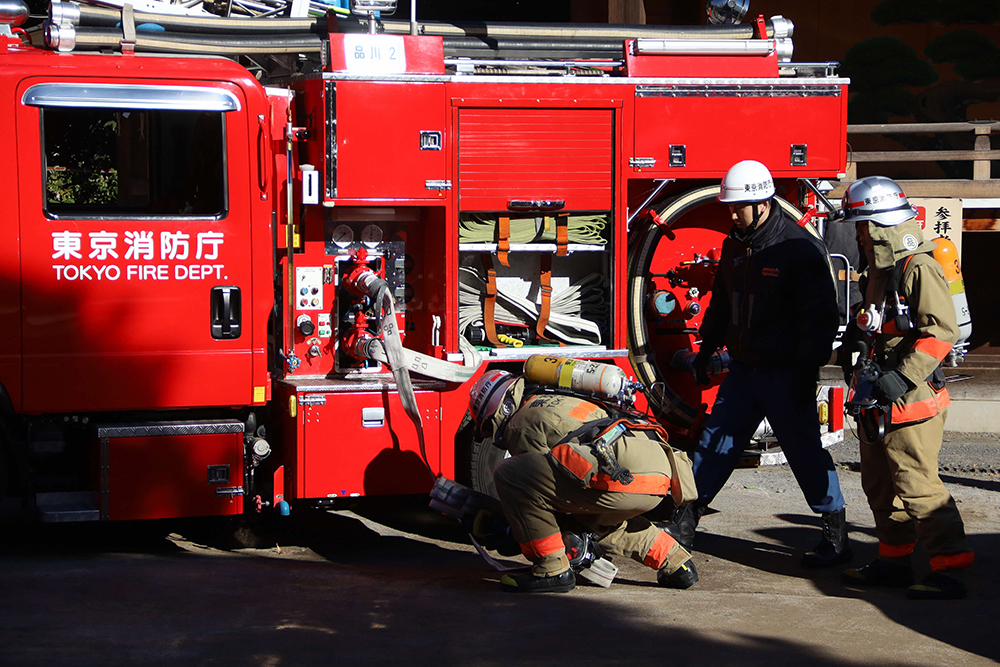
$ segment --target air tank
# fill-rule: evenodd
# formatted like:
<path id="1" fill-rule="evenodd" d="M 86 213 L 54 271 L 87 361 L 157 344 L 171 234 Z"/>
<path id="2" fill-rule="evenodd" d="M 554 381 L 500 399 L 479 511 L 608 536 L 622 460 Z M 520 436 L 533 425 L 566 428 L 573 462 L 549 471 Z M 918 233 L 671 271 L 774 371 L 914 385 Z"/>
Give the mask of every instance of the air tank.
<path id="1" fill-rule="evenodd" d="M 959 330 L 959 338 L 954 347 L 956 358 L 949 358 L 950 365 L 954 366 L 964 358 L 964 349 L 972 335 L 972 323 L 957 248 L 951 240 L 943 237 L 933 239 L 936 247 L 932 254 L 935 259 L 942 267 L 951 292 Z"/>
<path id="2" fill-rule="evenodd" d="M 629 382 L 624 372 L 617 366 L 584 360 L 538 354 L 530 356 L 525 362 L 524 369 L 525 380 L 528 383 L 617 399 L 627 389 Z"/>

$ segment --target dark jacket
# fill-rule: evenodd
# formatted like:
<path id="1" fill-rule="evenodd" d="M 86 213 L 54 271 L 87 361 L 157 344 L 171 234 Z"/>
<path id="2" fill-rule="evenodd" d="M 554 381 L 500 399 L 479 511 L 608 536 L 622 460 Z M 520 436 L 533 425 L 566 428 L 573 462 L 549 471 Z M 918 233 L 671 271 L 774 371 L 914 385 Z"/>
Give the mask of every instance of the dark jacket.
<path id="1" fill-rule="evenodd" d="M 829 361 L 839 322 L 836 294 L 827 252 L 819 238 L 797 224 L 772 200 L 770 214 L 753 231 L 745 232 L 735 226 L 723 243 L 720 263 L 715 278 L 712 297 L 701 326 L 702 348 L 713 351 L 725 344 L 731 357 L 755 369 L 775 368 L 793 365 L 815 369 Z"/>

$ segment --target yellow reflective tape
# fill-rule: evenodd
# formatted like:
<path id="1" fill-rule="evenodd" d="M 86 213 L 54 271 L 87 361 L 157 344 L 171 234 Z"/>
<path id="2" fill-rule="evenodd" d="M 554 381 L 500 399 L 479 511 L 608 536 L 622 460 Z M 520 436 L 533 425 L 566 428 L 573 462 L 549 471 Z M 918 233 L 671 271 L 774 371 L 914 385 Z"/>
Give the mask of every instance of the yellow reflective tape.
<path id="1" fill-rule="evenodd" d="M 576 363 L 576 360 L 567 360 L 562 363 L 559 373 L 558 386 L 562 388 L 570 388 L 572 383 L 572 375 L 573 369 Z"/>
<path id="2" fill-rule="evenodd" d="M 964 279 L 960 279 L 949 283 L 950 289 L 950 293 L 953 295 L 965 292 Z"/>

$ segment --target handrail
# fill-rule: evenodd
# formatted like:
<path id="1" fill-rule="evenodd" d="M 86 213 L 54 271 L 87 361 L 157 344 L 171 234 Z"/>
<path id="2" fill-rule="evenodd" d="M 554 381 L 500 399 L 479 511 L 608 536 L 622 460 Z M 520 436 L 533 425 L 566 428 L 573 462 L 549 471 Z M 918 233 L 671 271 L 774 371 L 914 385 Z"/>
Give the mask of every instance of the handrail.
<path id="1" fill-rule="evenodd" d="M 849 134 L 915 133 L 938 133 L 959 132 L 975 130 L 977 134 L 983 133 L 988 134 L 993 126 L 1000 130 L 1000 121 L 973 121 L 969 122 L 917 123 L 882 124 L 855 124 L 846 126 Z"/>
<path id="2" fill-rule="evenodd" d="M 847 135 L 894 135 L 956 133 L 973 132 L 975 136 L 974 148 L 970 150 L 908 150 L 882 151 L 853 151 L 849 153 L 847 173 L 831 196 L 839 196 L 849 183 L 857 179 L 857 163 L 894 163 L 940 161 L 971 161 L 973 165 L 973 179 L 928 179 L 900 182 L 908 194 L 920 196 L 996 197 L 997 185 L 991 177 L 991 161 L 1000 159 L 1000 150 L 993 150 L 991 144 L 991 134 L 1000 132 L 1000 121 L 984 121 L 930 123 L 856 124 L 847 126 Z"/>

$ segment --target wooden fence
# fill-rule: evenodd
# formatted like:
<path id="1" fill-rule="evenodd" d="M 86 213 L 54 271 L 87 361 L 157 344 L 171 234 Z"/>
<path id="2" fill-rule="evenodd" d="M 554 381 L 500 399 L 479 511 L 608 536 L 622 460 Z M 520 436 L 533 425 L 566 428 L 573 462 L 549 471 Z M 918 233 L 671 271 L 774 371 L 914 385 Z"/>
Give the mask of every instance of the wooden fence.
<path id="1" fill-rule="evenodd" d="M 857 166 L 861 163 L 897 163 L 939 161 L 971 161 L 973 166 L 973 179 L 923 179 L 898 181 L 908 196 L 927 197 L 1000 198 L 1000 179 L 991 179 L 991 164 L 993 160 L 1000 160 L 1000 151 L 991 148 L 991 134 L 1000 132 L 1000 121 L 977 121 L 972 122 L 847 125 L 848 139 L 853 135 L 898 135 L 954 133 L 972 132 L 975 136 L 973 150 L 904 150 L 859 152 L 849 152 L 846 177 L 838 184 L 832 195 L 841 196 L 847 185 L 857 179 Z"/>

